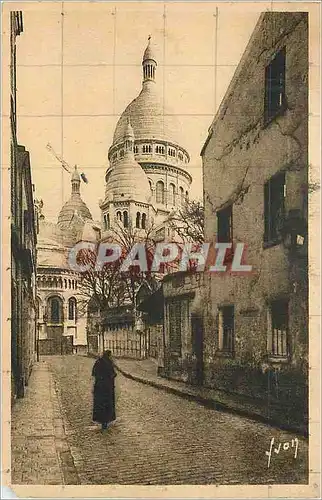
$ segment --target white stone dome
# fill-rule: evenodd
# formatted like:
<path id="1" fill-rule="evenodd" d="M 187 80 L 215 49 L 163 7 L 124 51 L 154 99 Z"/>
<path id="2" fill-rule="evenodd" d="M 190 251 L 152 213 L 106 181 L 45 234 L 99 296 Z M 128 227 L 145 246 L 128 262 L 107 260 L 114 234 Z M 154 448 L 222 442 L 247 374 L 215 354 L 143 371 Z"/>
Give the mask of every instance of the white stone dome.
<path id="1" fill-rule="evenodd" d="M 106 190 L 106 201 L 120 201 L 131 200 L 144 202 L 148 203 L 151 196 L 151 191 L 147 176 L 141 166 L 135 161 L 134 156 L 125 155 L 123 159 L 118 162 L 111 170 L 107 177 Z"/>
<path id="2" fill-rule="evenodd" d="M 157 86 L 155 74 L 157 65 L 154 48 L 152 47 L 149 38 L 149 43 L 145 50 L 142 63 L 143 67 L 143 80 L 142 89 L 140 93 L 126 108 L 119 119 L 116 126 L 114 134 L 112 147 L 123 142 L 128 120 L 130 118 L 134 133 L 135 140 L 161 140 L 180 145 L 178 134 L 180 126 L 173 112 L 165 106 L 163 97 L 159 91 Z"/>
<path id="3" fill-rule="evenodd" d="M 128 118 L 130 118 L 136 140 L 151 140 L 151 139 L 167 141 L 176 144 L 180 144 L 178 137 L 179 124 L 172 112 L 167 112 L 164 108 L 161 97 L 155 83 L 151 82 L 144 85 L 138 97 L 133 100 L 126 108 L 119 119 L 116 126 L 113 139 L 113 146 L 123 141 Z"/>

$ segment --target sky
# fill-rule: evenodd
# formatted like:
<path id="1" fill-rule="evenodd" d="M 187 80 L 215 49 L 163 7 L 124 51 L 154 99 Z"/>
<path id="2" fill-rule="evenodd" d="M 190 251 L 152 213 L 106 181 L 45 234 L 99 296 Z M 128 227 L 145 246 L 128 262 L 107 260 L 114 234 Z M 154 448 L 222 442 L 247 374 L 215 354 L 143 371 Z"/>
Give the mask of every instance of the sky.
<path id="1" fill-rule="evenodd" d="M 156 77 L 166 105 L 176 115 L 181 127 L 179 134 L 191 158 L 189 169 L 193 179 L 190 193 L 191 198 L 202 199 L 202 166 L 200 152 L 206 139 L 209 127 L 243 53 L 261 12 L 271 4 L 219 3 L 181 3 L 143 2 L 137 3 L 79 2 L 27 2 L 13 7 L 23 11 L 24 31 L 17 39 L 17 89 L 18 141 L 30 151 L 35 196 L 44 200 L 44 216 L 55 223 L 62 204 L 70 197 L 70 177 L 46 147 L 47 143 L 73 167 L 76 163 L 80 171 L 85 173 L 89 182 L 81 185 L 81 194 L 96 220 L 100 220 L 99 200 L 104 198 L 104 176 L 108 163 L 107 155 L 118 118 L 127 105 L 140 92 L 142 83 L 142 56 L 150 34 L 159 60 Z"/>

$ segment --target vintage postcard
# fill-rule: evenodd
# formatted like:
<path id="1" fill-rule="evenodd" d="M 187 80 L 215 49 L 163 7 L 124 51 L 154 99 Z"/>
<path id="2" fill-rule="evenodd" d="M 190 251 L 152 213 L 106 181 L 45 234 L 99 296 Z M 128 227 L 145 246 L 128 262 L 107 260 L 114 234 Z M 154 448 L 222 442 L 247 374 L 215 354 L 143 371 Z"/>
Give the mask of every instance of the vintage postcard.
<path id="1" fill-rule="evenodd" d="M 3 497 L 54 498 L 320 498 L 320 381 L 321 377 L 320 198 L 320 2 L 188 2 L 14 1 L 2 3 L 2 470 Z"/>

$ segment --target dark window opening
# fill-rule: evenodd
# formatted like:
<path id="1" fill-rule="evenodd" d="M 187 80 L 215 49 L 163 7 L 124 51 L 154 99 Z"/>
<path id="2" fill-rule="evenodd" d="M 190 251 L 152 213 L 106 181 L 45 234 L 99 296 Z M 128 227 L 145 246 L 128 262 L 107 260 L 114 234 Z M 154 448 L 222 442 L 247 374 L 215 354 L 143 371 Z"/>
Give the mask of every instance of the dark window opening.
<path id="1" fill-rule="evenodd" d="M 288 333 L 289 327 L 288 304 L 288 300 L 278 300 L 271 303 L 271 350 L 270 355 L 278 357 L 287 357 L 289 354 L 289 350 Z"/>
<path id="2" fill-rule="evenodd" d="M 136 217 L 136 228 L 140 228 L 140 222 L 141 216 L 140 212 L 137 212 Z"/>
<path id="3" fill-rule="evenodd" d="M 125 228 L 127 228 L 129 224 L 128 216 L 128 212 L 126 211 L 124 211 L 123 214 L 123 224 Z"/>
<path id="4" fill-rule="evenodd" d="M 76 320 L 76 299 L 74 298 L 70 298 L 68 302 L 68 319 L 71 320 Z"/>
<path id="5" fill-rule="evenodd" d="M 271 178 L 264 186 L 264 242 L 277 243 L 281 241 L 281 232 L 285 211 L 285 173 L 281 173 Z"/>
<path id="6" fill-rule="evenodd" d="M 232 214 L 232 205 L 231 205 L 217 212 L 217 241 L 223 243 L 228 243 L 232 242 L 233 237 Z"/>
<path id="7" fill-rule="evenodd" d="M 217 243 L 232 243 L 233 239 L 233 206 L 229 204 L 229 206 L 217 212 Z M 224 264 L 228 264 L 232 261 L 233 257 L 233 248 L 227 248 L 225 254 Z"/>
<path id="8" fill-rule="evenodd" d="M 142 215 L 142 229 L 146 229 L 146 215 L 144 212 Z"/>
<path id="9" fill-rule="evenodd" d="M 55 324 L 59 324 L 63 322 L 63 313 L 62 302 L 60 298 L 56 297 L 53 297 L 49 299 L 50 313 L 50 322 Z"/>
<path id="10" fill-rule="evenodd" d="M 273 118 L 285 109 L 286 98 L 285 93 L 285 62 L 286 56 L 285 47 L 279 51 L 269 65 L 265 68 L 265 122 L 269 122 Z"/>

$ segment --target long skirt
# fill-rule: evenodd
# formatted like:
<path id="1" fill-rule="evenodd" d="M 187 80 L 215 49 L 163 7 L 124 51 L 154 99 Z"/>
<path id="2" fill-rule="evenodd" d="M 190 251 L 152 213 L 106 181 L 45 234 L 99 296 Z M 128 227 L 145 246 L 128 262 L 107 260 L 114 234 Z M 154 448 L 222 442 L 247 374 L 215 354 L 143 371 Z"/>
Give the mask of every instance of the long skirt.
<path id="1" fill-rule="evenodd" d="M 114 381 L 104 381 L 96 381 L 94 385 L 93 417 L 93 422 L 105 423 L 113 422 L 116 418 L 115 411 L 115 390 Z"/>

